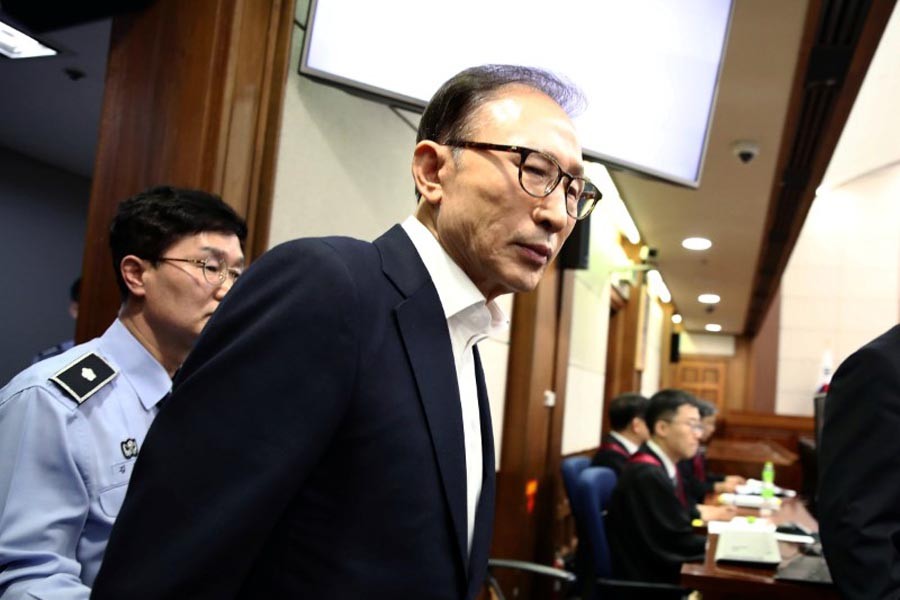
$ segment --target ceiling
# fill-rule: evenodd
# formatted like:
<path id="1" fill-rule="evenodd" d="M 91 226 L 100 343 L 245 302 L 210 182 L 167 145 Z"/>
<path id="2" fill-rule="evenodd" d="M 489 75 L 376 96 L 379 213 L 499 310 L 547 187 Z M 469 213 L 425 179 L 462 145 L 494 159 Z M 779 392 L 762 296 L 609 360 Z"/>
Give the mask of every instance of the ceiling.
<path id="1" fill-rule="evenodd" d="M 641 233 L 644 242 L 658 249 L 658 265 L 688 331 L 703 330 L 706 323 L 720 324 L 724 332 L 739 333 L 743 331 L 783 131 L 806 15 L 806 1 L 762 0 L 736 1 L 699 189 L 691 189 L 643 178 L 627 172 L 613 173 L 613 178 Z M 756 158 L 745 164 L 737 158 L 732 147 L 737 140 L 752 140 L 760 147 Z M 700 252 L 683 249 L 680 241 L 694 235 L 712 240 L 711 250 Z M 716 306 L 700 304 L 696 298 L 705 292 L 719 295 L 722 301 Z"/>
<path id="2" fill-rule="evenodd" d="M 0 56 L 0 82 L 5 93 L 0 94 L 0 145 L 71 172 L 87 177 L 92 174 L 103 95 L 111 22 L 107 19 L 38 35 L 41 41 L 59 51 L 57 56 L 20 60 L 13 60 Z M 0 10 L 0 19 L 15 25 L 17 24 Z"/>
<path id="3" fill-rule="evenodd" d="M 689 189 L 622 171 L 612 171 L 613 178 L 641 233 L 643 242 L 657 249 L 657 263 L 688 331 L 701 331 L 706 323 L 720 323 L 725 333 L 744 333 L 778 162 L 803 37 L 807 8 L 807 0 L 736 0 L 699 189 Z M 42 41 L 63 50 L 60 56 L 22 61 L 0 60 L 0 79 L 5 90 L 16 89 L 16 94 L 0 94 L 0 145 L 87 177 L 91 176 L 102 100 L 106 56 L 111 25 L 108 19 L 41 35 Z M 758 157 L 746 164 L 737 159 L 732 146 L 737 140 L 751 140 L 759 145 Z M 712 239 L 713 247 L 704 253 L 682 249 L 681 240 L 692 235 Z M 718 293 L 722 301 L 711 310 L 696 300 L 699 293 Z M 74 68 L 85 75 L 74 81 L 65 71 Z"/>

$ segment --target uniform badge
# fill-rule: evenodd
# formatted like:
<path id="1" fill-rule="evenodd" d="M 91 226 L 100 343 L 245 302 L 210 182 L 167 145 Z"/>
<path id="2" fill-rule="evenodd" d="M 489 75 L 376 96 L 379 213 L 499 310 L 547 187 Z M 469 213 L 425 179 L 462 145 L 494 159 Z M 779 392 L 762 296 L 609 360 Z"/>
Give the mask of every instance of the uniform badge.
<path id="1" fill-rule="evenodd" d="M 118 373 L 114 368 L 96 353 L 91 352 L 80 357 L 75 361 L 53 375 L 50 379 L 80 405 L 114 378 Z"/>
<path id="2" fill-rule="evenodd" d="M 128 438 L 120 443 L 121 450 L 124 457 L 128 459 L 135 457 L 138 453 L 138 446 L 134 438 Z"/>

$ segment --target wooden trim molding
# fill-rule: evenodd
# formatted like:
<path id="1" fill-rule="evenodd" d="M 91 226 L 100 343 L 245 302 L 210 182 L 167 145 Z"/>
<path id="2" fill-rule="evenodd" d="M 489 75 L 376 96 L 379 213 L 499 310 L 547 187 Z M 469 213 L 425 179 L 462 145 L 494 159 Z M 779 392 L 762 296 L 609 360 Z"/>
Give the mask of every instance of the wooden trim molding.
<path id="1" fill-rule="evenodd" d="M 810 0 L 805 28 L 777 165 L 778 176 L 774 182 L 745 325 L 745 334 L 753 338 L 759 330 L 776 293 L 780 280 L 821 181 L 841 134 L 871 61 L 897 0 Z"/>
<path id="2" fill-rule="evenodd" d="M 100 334 L 115 316 L 120 300 L 108 251 L 107 230 L 120 201 L 152 185 L 165 184 L 199 188 L 218 194 L 248 220 L 249 232 L 245 251 L 250 259 L 259 255 L 267 246 L 275 164 L 294 13 L 294 0 L 200 0 L 193 2 L 158 0 L 142 11 L 113 19 L 104 98 L 87 225 L 83 266 L 82 307 L 76 328 L 79 342 Z"/>

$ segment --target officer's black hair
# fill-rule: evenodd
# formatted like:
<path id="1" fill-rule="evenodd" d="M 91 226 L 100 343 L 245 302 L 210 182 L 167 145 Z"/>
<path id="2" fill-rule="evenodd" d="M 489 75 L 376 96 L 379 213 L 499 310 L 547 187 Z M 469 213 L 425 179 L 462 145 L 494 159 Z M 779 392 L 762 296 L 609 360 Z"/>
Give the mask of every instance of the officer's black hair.
<path id="1" fill-rule="evenodd" d="M 700 399 L 696 399 L 696 401 L 701 418 L 705 418 L 711 416 L 716 415 L 718 411 L 717 407 L 712 403 L 706 400 Z"/>
<path id="2" fill-rule="evenodd" d="M 164 255 L 166 250 L 182 238 L 202 232 L 214 232 L 237 235 L 242 248 L 248 232 L 244 220 L 217 195 L 199 190 L 158 185 L 121 202 L 110 227 L 109 240 L 114 269 L 123 300 L 127 298 L 129 293 L 120 270 L 121 261 L 125 256 L 132 255 L 154 262 Z"/>
<path id="3" fill-rule="evenodd" d="M 81 278 L 80 276 L 74 280 L 70 287 L 70 301 L 75 303 L 79 302 L 80 296 Z"/>
<path id="4" fill-rule="evenodd" d="M 649 400 L 644 396 L 638 393 L 624 393 L 617 396 L 611 400 L 608 411 L 611 429 L 618 432 L 628 427 L 632 420 L 636 417 L 644 418 L 648 406 Z"/>
<path id="5" fill-rule="evenodd" d="M 697 406 L 697 400 L 693 395 L 686 391 L 678 389 L 666 389 L 658 392 L 651 397 L 644 417 L 651 435 L 654 433 L 655 424 L 659 421 L 669 421 L 673 419 L 679 408 L 683 405 Z"/>

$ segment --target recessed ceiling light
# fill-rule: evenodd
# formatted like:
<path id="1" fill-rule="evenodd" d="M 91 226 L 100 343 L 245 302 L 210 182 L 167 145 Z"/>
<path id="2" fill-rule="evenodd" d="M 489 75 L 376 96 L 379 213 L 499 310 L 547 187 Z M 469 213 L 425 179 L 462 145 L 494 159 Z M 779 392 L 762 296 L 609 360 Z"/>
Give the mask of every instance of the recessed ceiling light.
<path id="1" fill-rule="evenodd" d="M 0 21 L 0 54 L 12 59 L 17 59 L 56 55 L 57 51 L 41 43 L 30 36 L 6 23 Z"/>
<path id="2" fill-rule="evenodd" d="M 708 239 L 700 237 L 691 237 L 683 240 L 681 245 L 685 248 L 690 250 L 701 251 L 709 249 L 712 245 L 712 242 Z"/>
<path id="3" fill-rule="evenodd" d="M 715 324 L 711 323 L 705 325 L 705 330 L 709 332 L 719 332 L 722 330 L 722 326 L 719 324 Z"/>
<path id="4" fill-rule="evenodd" d="M 716 304 L 720 302 L 720 296 L 716 294 L 709 293 L 705 293 L 698 296 L 698 302 L 705 304 Z"/>
<path id="5" fill-rule="evenodd" d="M 681 315 L 677 313 L 676 313 L 672 315 L 671 320 L 674 324 L 680 324 L 683 320 Z"/>

